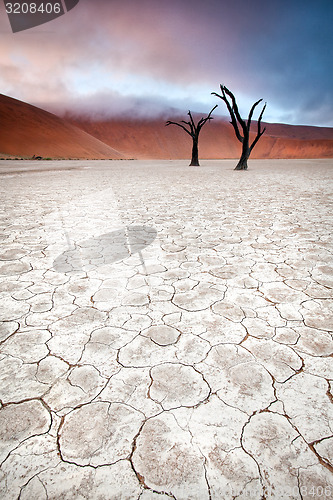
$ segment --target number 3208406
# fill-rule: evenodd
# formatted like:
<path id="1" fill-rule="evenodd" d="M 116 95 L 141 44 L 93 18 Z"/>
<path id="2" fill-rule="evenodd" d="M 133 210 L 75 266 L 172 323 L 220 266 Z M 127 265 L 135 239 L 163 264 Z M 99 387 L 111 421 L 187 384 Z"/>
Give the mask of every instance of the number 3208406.
<path id="1" fill-rule="evenodd" d="M 35 14 L 39 13 L 46 14 L 44 13 L 51 14 L 60 14 L 62 11 L 61 4 L 59 3 L 51 4 L 53 3 L 39 3 L 41 4 L 33 3 L 6 3 L 6 10 L 7 14 Z"/>

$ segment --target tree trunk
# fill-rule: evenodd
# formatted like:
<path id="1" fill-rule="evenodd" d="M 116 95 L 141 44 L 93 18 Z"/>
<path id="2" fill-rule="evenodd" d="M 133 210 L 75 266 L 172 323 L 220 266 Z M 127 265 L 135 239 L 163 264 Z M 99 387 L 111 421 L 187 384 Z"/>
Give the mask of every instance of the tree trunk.
<path id="1" fill-rule="evenodd" d="M 192 156 L 190 166 L 200 166 L 199 162 L 198 149 L 198 140 L 193 139 Z"/>
<path id="2" fill-rule="evenodd" d="M 247 159 L 248 161 L 248 156 L 244 156 L 242 155 L 239 161 L 234 170 L 247 170 L 248 168 Z"/>
<path id="3" fill-rule="evenodd" d="M 248 166 L 247 161 L 250 156 L 251 151 L 249 147 L 245 144 L 243 144 L 243 147 L 241 157 L 239 161 L 234 170 L 247 170 L 248 168 Z"/>

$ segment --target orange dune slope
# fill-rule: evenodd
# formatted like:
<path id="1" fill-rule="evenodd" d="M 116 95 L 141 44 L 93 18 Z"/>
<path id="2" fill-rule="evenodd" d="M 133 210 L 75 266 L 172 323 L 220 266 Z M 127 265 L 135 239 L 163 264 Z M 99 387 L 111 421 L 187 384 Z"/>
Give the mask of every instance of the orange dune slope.
<path id="1" fill-rule="evenodd" d="M 31 157 L 34 155 L 53 158 L 118 159 L 125 158 L 122 154 L 81 129 L 52 114 L 41 109 L 18 100 L 0 94 L 0 155 Z"/>
<path id="2" fill-rule="evenodd" d="M 71 118 L 71 122 L 95 137 L 133 157 L 140 159 L 188 159 L 191 154 L 191 138 L 183 131 L 174 125 L 166 127 L 164 118 L 146 119 L 124 119 L 118 118 L 96 121 L 81 117 Z M 333 158 L 333 128 L 312 127 L 277 124 L 264 124 L 267 130 L 254 149 L 252 154 L 252 158 Z M 206 124 L 201 133 L 199 143 L 199 156 L 206 159 L 225 158 L 238 158 L 241 151 L 241 144 L 237 141 L 232 127 L 226 119 L 216 117 L 211 122 Z M 167 117 L 173 121 L 183 120 L 187 115 L 180 117 Z M 256 130 L 256 123 L 253 121 L 253 130 Z M 196 118 L 200 118 L 200 114 Z"/>

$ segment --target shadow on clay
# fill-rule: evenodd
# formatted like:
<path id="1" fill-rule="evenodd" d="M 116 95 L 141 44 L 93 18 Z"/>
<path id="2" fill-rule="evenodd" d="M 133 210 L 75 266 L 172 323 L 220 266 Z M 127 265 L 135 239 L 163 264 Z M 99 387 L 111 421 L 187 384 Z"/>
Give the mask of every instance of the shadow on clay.
<path id="1" fill-rule="evenodd" d="M 156 229 L 148 226 L 129 226 L 122 229 L 108 233 L 73 244 L 71 248 L 67 249 L 54 260 L 53 266 L 56 271 L 62 273 L 78 273 L 89 269 L 90 270 L 105 265 L 124 260 L 138 253 L 142 264 L 144 267 L 144 260 L 141 252 L 155 240 L 157 233 Z"/>

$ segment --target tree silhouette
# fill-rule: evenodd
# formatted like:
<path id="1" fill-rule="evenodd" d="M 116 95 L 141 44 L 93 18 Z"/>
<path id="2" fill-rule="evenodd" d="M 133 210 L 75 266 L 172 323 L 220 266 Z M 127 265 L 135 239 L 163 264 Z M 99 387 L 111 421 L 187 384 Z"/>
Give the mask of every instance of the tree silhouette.
<path id="1" fill-rule="evenodd" d="M 180 127 L 191 136 L 193 142 L 192 149 L 192 156 L 190 166 L 199 166 L 198 144 L 200 131 L 207 121 L 213 119 L 211 116 L 213 112 L 219 105 L 215 105 L 209 113 L 206 118 L 201 118 L 196 125 L 192 116 L 191 111 L 187 112 L 191 120 L 187 122 L 183 120 L 179 123 L 177 122 L 167 121 L 165 126 L 172 125 L 176 125 Z"/>
<path id="2" fill-rule="evenodd" d="M 261 120 L 266 107 L 266 102 L 260 114 L 257 124 L 257 134 L 251 145 L 250 142 L 250 130 L 253 113 L 256 107 L 263 100 L 261 99 L 254 103 L 249 113 L 247 122 L 244 121 L 240 115 L 235 96 L 233 94 L 227 87 L 220 85 L 221 95 L 214 92 L 211 94 L 218 97 L 224 101 L 230 114 L 232 124 L 237 138 L 242 144 L 242 151 L 240 159 L 234 170 L 247 170 L 248 167 L 247 162 L 254 147 L 267 128 L 261 129 Z M 243 135 L 241 135 L 238 124 L 242 127 Z"/>

